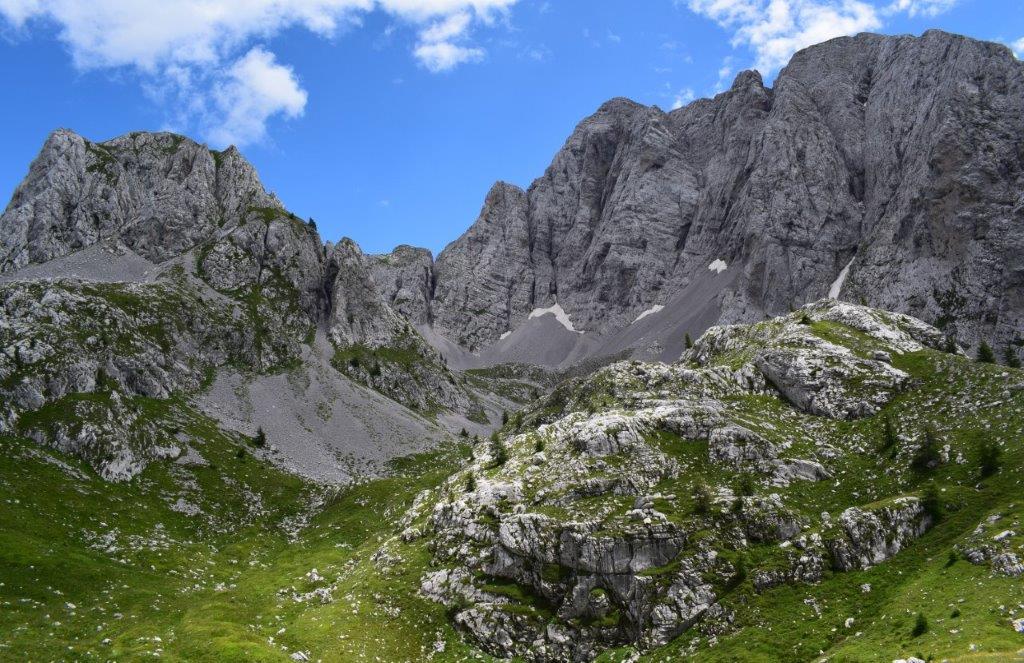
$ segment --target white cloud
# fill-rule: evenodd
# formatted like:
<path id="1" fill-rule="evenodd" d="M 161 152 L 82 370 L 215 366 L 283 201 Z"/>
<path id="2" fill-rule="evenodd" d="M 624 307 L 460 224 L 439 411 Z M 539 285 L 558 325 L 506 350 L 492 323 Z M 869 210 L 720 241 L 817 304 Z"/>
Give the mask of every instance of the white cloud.
<path id="1" fill-rule="evenodd" d="M 140 74 L 142 87 L 151 97 L 176 103 L 169 113 L 186 129 L 197 122 L 205 129 L 207 139 L 218 143 L 230 137 L 239 143 L 260 141 L 265 135 L 267 121 L 273 117 L 295 118 L 301 115 L 307 96 L 290 67 L 277 63 L 273 55 L 259 44 L 289 28 L 302 28 L 322 37 L 330 37 L 359 24 L 361 16 L 376 9 L 421 29 L 412 54 L 431 71 L 444 71 L 459 64 L 483 59 L 484 51 L 468 42 L 472 23 L 491 25 L 496 17 L 515 5 L 518 0 L 89 0 L 0 0 L 0 17 L 17 31 L 28 31 L 38 26 L 55 26 L 76 67 L 81 71 L 128 69 Z M 227 130 L 228 122 L 236 123 L 236 129 Z"/>
<path id="2" fill-rule="evenodd" d="M 687 6 L 694 12 L 713 20 L 726 29 L 733 31 L 732 45 L 749 47 L 755 57 L 754 66 L 765 74 L 773 73 L 786 63 L 795 52 L 805 47 L 837 37 L 880 28 L 883 24 L 883 18 L 899 13 L 933 16 L 951 8 L 959 0 L 896 0 L 879 5 L 863 0 L 687 0 Z"/>
<path id="3" fill-rule="evenodd" d="M 231 66 L 225 75 L 225 84 L 216 88 L 214 92 L 214 99 L 217 110 L 217 117 L 223 119 L 207 129 L 207 134 L 213 142 L 220 144 L 247 144 L 261 141 L 265 136 L 267 119 L 272 116 L 280 114 L 287 118 L 296 118 L 302 115 L 308 98 L 307 92 L 300 87 L 292 69 L 277 63 L 273 54 L 259 47 L 255 47 Z"/>
<path id="4" fill-rule="evenodd" d="M 960 0 L 894 0 L 890 6 L 885 10 L 889 13 L 904 12 L 912 17 L 921 16 L 933 17 L 952 9 Z"/>
<path id="5" fill-rule="evenodd" d="M 1014 42 L 1010 45 L 1012 49 L 1015 53 L 1019 59 L 1024 59 L 1024 37 Z"/>
<path id="6" fill-rule="evenodd" d="M 485 55 L 484 49 L 461 46 L 448 42 L 439 42 L 437 43 L 421 43 L 414 49 L 414 55 L 427 70 L 433 73 L 445 72 L 463 63 L 473 62 L 482 60 Z"/>
<path id="7" fill-rule="evenodd" d="M 457 12 L 435 22 L 420 31 L 418 43 L 413 52 L 420 64 L 433 73 L 448 71 L 461 64 L 481 60 L 486 53 L 481 49 L 457 43 L 465 40 L 472 18 L 468 12 Z"/>
<path id="8" fill-rule="evenodd" d="M 720 92 L 725 89 L 727 85 L 731 82 L 731 78 L 735 72 L 734 64 L 734 58 L 731 56 L 726 56 L 723 60 L 718 72 L 718 76 L 715 86 L 715 92 Z"/>
<path id="9" fill-rule="evenodd" d="M 686 88 L 681 90 L 676 94 L 671 108 L 674 110 L 681 108 L 694 100 L 696 96 L 694 92 L 691 88 Z"/>

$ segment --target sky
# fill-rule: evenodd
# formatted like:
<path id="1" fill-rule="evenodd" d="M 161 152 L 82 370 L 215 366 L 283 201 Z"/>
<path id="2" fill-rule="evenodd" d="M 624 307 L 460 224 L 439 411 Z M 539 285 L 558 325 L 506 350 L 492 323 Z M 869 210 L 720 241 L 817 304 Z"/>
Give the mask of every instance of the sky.
<path id="1" fill-rule="evenodd" d="M 914 35 L 932 27 L 1006 44 L 1024 59 L 1024 0 L 0 0 L 0 132 L 4 147 L 0 162 L 0 197 L 8 199 L 51 130 L 65 126 L 97 142 L 134 130 L 172 130 L 220 149 L 234 143 L 257 168 L 264 184 L 295 214 L 315 220 L 324 239 L 354 238 L 368 253 L 386 252 L 403 242 L 439 251 L 474 222 L 489 188 L 498 179 L 526 187 L 541 174 L 576 124 L 610 98 L 622 95 L 666 110 L 727 89 L 738 71 L 756 67 L 769 83 L 795 50 L 833 37 L 865 31 Z"/>

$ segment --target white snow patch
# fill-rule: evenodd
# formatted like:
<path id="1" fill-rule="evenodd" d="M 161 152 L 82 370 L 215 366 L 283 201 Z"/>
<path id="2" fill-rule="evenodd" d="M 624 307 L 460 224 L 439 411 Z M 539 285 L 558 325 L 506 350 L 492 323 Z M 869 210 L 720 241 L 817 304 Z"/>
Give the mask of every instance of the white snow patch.
<path id="1" fill-rule="evenodd" d="M 635 323 L 648 316 L 660 312 L 665 307 L 661 305 L 653 305 L 653 306 L 639 314 L 632 323 Z"/>
<path id="2" fill-rule="evenodd" d="M 510 331 L 505 331 L 499 338 L 499 340 L 503 340 L 510 336 L 513 333 Z"/>
<path id="3" fill-rule="evenodd" d="M 836 279 L 830 287 L 828 294 L 828 298 L 833 299 L 838 299 L 842 287 L 848 275 L 854 259 L 851 259 L 841 271 Z"/>
<path id="4" fill-rule="evenodd" d="M 728 266 L 726 262 L 721 259 L 717 259 L 709 264 L 708 269 L 715 272 L 719 274 L 727 270 Z"/>
<path id="5" fill-rule="evenodd" d="M 546 314 L 553 314 L 558 322 L 570 331 L 581 334 L 584 332 L 576 330 L 568 316 L 557 301 L 554 305 L 548 308 L 536 308 L 529 314 L 528 319 L 539 317 Z"/>

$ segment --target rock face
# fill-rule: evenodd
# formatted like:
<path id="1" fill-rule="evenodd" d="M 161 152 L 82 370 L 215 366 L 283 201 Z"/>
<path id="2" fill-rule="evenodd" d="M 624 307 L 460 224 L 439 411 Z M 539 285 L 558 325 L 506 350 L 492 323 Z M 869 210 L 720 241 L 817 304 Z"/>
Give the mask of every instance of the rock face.
<path id="1" fill-rule="evenodd" d="M 833 40 L 797 53 L 768 89 L 756 72 L 742 72 L 728 91 L 668 113 L 618 98 L 607 103 L 578 126 L 542 176 L 525 191 L 506 184 L 494 185 L 474 226 L 436 257 L 432 318 L 439 332 L 471 349 L 485 347 L 524 321 L 532 310 L 559 303 L 578 329 L 595 335 L 624 327 L 655 306 L 686 308 L 707 287 L 715 305 L 710 322 L 692 321 L 694 335 L 713 322 L 752 322 L 835 292 L 836 296 L 918 316 L 971 346 L 983 338 L 1002 349 L 1024 329 L 1024 139 L 1017 129 L 1024 123 L 1024 65 L 1005 47 L 931 30 L 920 37 L 865 35 Z M 711 287 L 705 284 L 711 266 L 735 276 Z"/>
<path id="2" fill-rule="evenodd" d="M 183 137 L 167 133 L 134 133 L 97 144 L 64 129 L 52 133 L 0 219 L 0 270 L 6 280 L 29 281 L 48 271 L 52 277 L 82 275 L 60 262 L 86 263 L 78 254 L 113 251 L 131 257 L 103 271 L 104 281 L 138 281 L 163 275 L 174 262 L 229 301 L 252 343 L 248 364 L 260 372 L 296 359 L 316 328 L 324 328 L 338 351 L 385 353 L 361 367 L 347 361 L 336 364 L 345 374 L 415 409 L 450 409 L 484 418 L 472 397 L 410 323 L 429 323 L 428 300 L 433 287 L 429 252 L 402 246 L 390 258 L 366 257 L 350 239 L 325 247 L 313 226 L 298 219 L 265 190 L 251 165 L 233 148 L 218 153 Z"/>
<path id="3" fill-rule="evenodd" d="M 909 376 L 879 360 L 865 360 L 858 354 L 924 352 L 943 338 L 937 330 L 908 317 L 826 299 L 787 316 L 751 325 L 711 328 L 677 364 L 620 362 L 560 386 L 549 397 L 512 419 L 501 435 L 475 447 L 472 462 L 448 481 L 433 504 L 421 500 L 404 521 L 424 523 L 418 531 L 407 530 L 402 538 L 428 537 L 433 562 L 421 580 L 421 594 L 452 609 L 454 621 L 492 655 L 542 661 L 591 660 L 605 648 L 627 644 L 643 649 L 661 646 L 692 628 L 707 638 L 728 629 L 733 616 L 720 600 L 749 576 L 757 593 L 783 583 L 818 583 L 829 571 L 863 569 L 892 558 L 930 528 L 934 520 L 918 496 L 902 494 L 830 515 L 820 511 L 818 498 L 806 499 L 807 483 L 838 487 L 848 480 L 842 458 L 852 450 L 838 451 L 819 441 L 801 440 L 801 432 L 872 414 L 909 387 Z M 746 570 L 743 551 L 759 549 L 758 567 Z M 728 486 L 712 483 L 723 474 L 747 478 Z"/>
<path id="4" fill-rule="evenodd" d="M 25 180 L 19 185 L 0 221 L 0 272 L 50 260 L 104 240 L 116 238 L 155 263 L 179 255 L 217 234 L 219 229 L 237 226 L 252 208 L 283 209 L 275 197 L 264 190 L 253 167 L 233 148 L 217 153 L 184 137 L 168 133 L 135 132 L 103 143 L 94 143 L 68 130 L 57 130 L 48 138 Z"/>

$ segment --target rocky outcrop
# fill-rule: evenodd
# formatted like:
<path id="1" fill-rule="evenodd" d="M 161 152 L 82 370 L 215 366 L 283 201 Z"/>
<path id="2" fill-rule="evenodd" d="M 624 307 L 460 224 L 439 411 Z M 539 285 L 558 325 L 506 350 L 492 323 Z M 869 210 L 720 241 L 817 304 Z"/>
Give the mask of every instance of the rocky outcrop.
<path id="1" fill-rule="evenodd" d="M 455 623 L 492 655 L 541 661 L 590 660 L 604 649 L 629 643 L 641 649 L 659 647 L 692 628 L 707 637 L 728 629 L 732 616 L 721 598 L 749 579 L 757 593 L 784 583 L 818 583 L 830 571 L 851 571 L 882 563 L 908 546 L 934 523 L 920 498 L 899 494 L 872 504 L 849 507 L 834 517 L 817 509 L 819 502 L 791 483 L 826 481 L 832 492 L 846 480 L 842 459 L 853 451 L 802 439 L 803 433 L 854 416 L 869 416 L 898 392 L 912 388 L 908 377 L 881 359 L 866 360 L 860 355 L 892 357 L 942 343 L 942 334 L 917 320 L 827 299 L 775 320 L 710 329 L 677 364 L 622 361 L 560 386 L 550 396 L 513 418 L 499 436 L 475 446 L 471 463 L 447 482 L 430 509 L 419 504 L 421 527 L 407 537 L 426 537 L 434 561 L 421 580 L 421 594 L 450 608 Z"/>
<path id="2" fill-rule="evenodd" d="M 826 545 L 831 557 L 833 567 L 842 571 L 867 568 L 885 561 L 893 556 L 926 531 L 935 521 L 917 498 L 901 497 L 888 504 L 868 510 L 854 507 L 845 510 L 839 517 L 838 525 L 842 535 L 827 540 Z"/>
<path id="3" fill-rule="evenodd" d="M 920 37 L 863 34 L 835 40 L 798 52 L 767 89 L 756 72 L 742 72 L 728 91 L 668 113 L 621 99 L 612 100 L 578 125 L 545 173 L 525 191 L 506 184 L 494 185 L 474 226 L 437 256 L 432 312 L 437 330 L 471 349 L 488 345 L 524 321 L 532 310 L 559 303 L 579 330 L 598 334 L 625 327 L 654 306 L 673 305 L 672 297 L 688 288 L 713 288 L 719 322 L 752 322 L 829 294 L 919 316 L 970 346 L 984 338 L 1003 349 L 1024 327 L 1024 247 L 1021 232 L 1024 139 L 1016 129 L 1024 122 L 1024 67 L 1006 47 L 931 30 Z M 712 265 L 736 276 L 720 285 L 703 286 Z"/>
<path id="4" fill-rule="evenodd" d="M 218 153 L 176 134 L 136 132 L 102 143 L 94 143 L 70 131 L 61 129 L 50 135 L 24 181 L 18 186 L 0 221 L 0 272 L 47 261 L 104 240 L 117 239 L 152 261 L 159 262 L 181 254 L 216 235 L 223 228 L 231 228 L 243 222 L 245 215 L 253 208 L 281 209 L 280 203 L 263 188 L 253 167 L 233 148 Z"/>
<path id="5" fill-rule="evenodd" d="M 391 308 L 405 317 L 415 325 L 425 325 L 431 322 L 430 302 L 433 295 L 433 259 L 429 250 L 402 245 L 397 247 L 389 254 L 370 256 L 370 261 L 373 277 L 382 295 Z"/>

